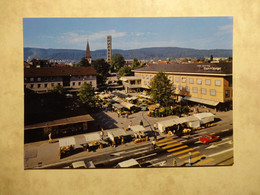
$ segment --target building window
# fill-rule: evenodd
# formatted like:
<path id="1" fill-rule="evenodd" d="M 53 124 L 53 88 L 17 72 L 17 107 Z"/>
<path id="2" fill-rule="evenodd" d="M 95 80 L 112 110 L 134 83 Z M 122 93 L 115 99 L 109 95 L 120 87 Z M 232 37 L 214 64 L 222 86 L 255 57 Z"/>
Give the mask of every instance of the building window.
<path id="1" fill-rule="evenodd" d="M 174 90 L 176 90 L 176 85 L 173 85 L 172 88 Z"/>
<path id="2" fill-rule="evenodd" d="M 46 89 L 48 85 L 48 84 L 43 85 L 45 86 Z"/>
<path id="3" fill-rule="evenodd" d="M 34 80 L 34 78 L 30 78 L 30 81 L 33 82 Z"/>
<path id="4" fill-rule="evenodd" d="M 41 81 L 41 78 L 39 77 L 38 76 L 37 81 Z"/>
<path id="5" fill-rule="evenodd" d="M 198 88 L 196 87 L 192 87 L 192 92 L 194 93 L 198 93 Z"/>
<path id="6" fill-rule="evenodd" d="M 88 82 L 92 85 L 92 81 Z"/>
<path id="7" fill-rule="evenodd" d="M 206 89 L 205 88 L 201 88 L 201 94 L 206 94 Z"/>
<path id="8" fill-rule="evenodd" d="M 27 81 L 27 78 L 24 78 L 24 81 Z"/>
<path id="9" fill-rule="evenodd" d="M 186 83 L 186 77 L 182 77 L 182 83 Z"/>
<path id="10" fill-rule="evenodd" d="M 146 81 L 144 81 L 144 85 L 147 85 Z"/>
<path id="11" fill-rule="evenodd" d="M 148 87 L 150 85 L 150 81 L 148 81 L 147 83 Z"/>
<path id="12" fill-rule="evenodd" d="M 207 85 L 211 85 L 211 80 L 209 79 L 205 79 L 205 84 Z"/>
<path id="13" fill-rule="evenodd" d="M 189 83 L 192 84 L 194 83 L 194 78 L 189 78 Z"/>
<path id="14" fill-rule="evenodd" d="M 58 83 L 58 87 L 59 86 L 62 84 Z"/>
<path id="15" fill-rule="evenodd" d="M 41 86 L 41 84 L 38 84 L 38 88 L 42 87 Z"/>
<path id="16" fill-rule="evenodd" d="M 175 77 L 175 82 L 179 82 L 179 77 Z"/>
<path id="17" fill-rule="evenodd" d="M 202 83 L 202 79 L 198 78 L 197 77 L 196 82 L 197 84 L 201 85 Z"/>
<path id="18" fill-rule="evenodd" d="M 146 75 L 146 79 L 150 78 L 149 77 L 149 75 Z"/>
<path id="19" fill-rule="evenodd" d="M 31 84 L 31 88 L 34 88 L 34 84 Z"/>
<path id="20" fill-rule="evenodd" d="M 81 84 L 81 82 L 78 82 L 79 87 Z"/>
<path id="21" fill-rule="evenodd" d="M 212 96 L 216 96 L 216 90 L 214 89 L 210 89 L 210 95 Z"/>
<path id="22" fill-rule="evenodd" d="M 221 80 L 215 80 L 215 85 L 217 86 L 221 86 Z"/>
<path id="23" fill-rule="evenodd" d="M 181 91 L 182 90 L 182 86 L 180 84 L 179 86 L 179 90 Z"/>
<path id="24" fill-rule="evenodd" d="M 230 97 L 230 90 L 225 90 L 225 97 L 228 98 Z"/>
<path id="25" fill-rule="evenodd" d="M 52 88 L 54 85 L 54 83 L 51 83 Z"/>
<path id="26" fill-rule="evenodd" d="M 172 77 L 170 75 L 169 80 L 172 81 Z"/>
<path id="27" fill-rule="evenodd" d="M 189 92 L 190 90 L 189 86 L 185 86 L 187 87 L 185 88 L 186 92 Z"/>
<path id="28" fill-rule="evenodd" d="M 143 74 L 142 76 L 143 80 L 145 77 Z"/>
<path id="29" fill-rule="evenodd" d="M 46 77 L 45 76 L 44 81 L 48 81 L 48 78 Z"/>
<path id="30" fill-rule="evenodd" d="M 150 75 L 150 79 L 154 78 L 153 77 L 153 75 Z"/>
<path id="31" fill-rule="evenodd" d="M 75 82 L 73 82 L 72 85 L 75 86 Z"/>

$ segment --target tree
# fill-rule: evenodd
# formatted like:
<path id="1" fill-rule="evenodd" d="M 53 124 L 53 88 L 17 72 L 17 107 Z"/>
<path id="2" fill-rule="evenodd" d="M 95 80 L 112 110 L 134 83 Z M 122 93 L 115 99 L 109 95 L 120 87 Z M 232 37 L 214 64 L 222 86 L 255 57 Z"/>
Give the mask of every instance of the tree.
<path id="1" fill-rule="evenodd" d="M 106 82 L 108 75 L 109 77 L 109 73 L 110 65 L 102 58 L 98 59 L 96 59 L 96 60 L 92 62 L 92 65 L 95 69 L 98 75 L 97 76 L 97 83 L 102 85 Z"/>
<path id="2" fill-rule="evenodd" d="M 140 63 L 137 58 L 133 58 L 133 67 L 132 65 L 133 69 L 141 68 L 139 67 L 141 67 Z"/>
<path id="3" fill-rule="evenodd" d="M 213 61 L 213 55 L 210 56 L 210 61 Z"/>
<path id="4" fill-rule="evenodd" d="M 83 58 L 81 58 L 80 62 L 77 63 L 76 62 L 75 67 L 86 67 L 90 66 L 89 62 L 88 61 L 84 56 Z"/>
<path id="5" fill-rule="evenodd" d="M 83 104 L 84 104 L 89 111 L 95 108 L 96 108 L 96 106 L 97 100 L 95 96 L 94 89 L 92 86 L 92 84 L 88 83 L 84 83 L 80 88 L 80 90 L 78 94 L 79 98 L 82 103 Z"/>
<path id="6" fill-rule="evenodd" d="M 135 74 L 132 72 L 132 68 L 130 66 L 124 65 L 126 66 L 121 67 L 118 72 L 118 76 L 120 77 L 125 76 L 132 76 Z"/>
<path id="7" fill-rule="evenodd" d="M 118 71 L 119 69 L 125 65 L 125 60 L 123 56 L 121 54 L 117 53 L 112 55 L 111 64 L 111 69 L 114 73 L 114 71 Z"/>
<path id="8" fill-rule="evenodd" d="M 168 102 L 169 102 L 171 97 L 173 94 L 172 85 L 167 77 L 164 72 L 160 72 L 155 75 L 150 84 L 150 93 L 152 100 L 154 103 L 158 103 L 163 106 L 168 106 Z"/>

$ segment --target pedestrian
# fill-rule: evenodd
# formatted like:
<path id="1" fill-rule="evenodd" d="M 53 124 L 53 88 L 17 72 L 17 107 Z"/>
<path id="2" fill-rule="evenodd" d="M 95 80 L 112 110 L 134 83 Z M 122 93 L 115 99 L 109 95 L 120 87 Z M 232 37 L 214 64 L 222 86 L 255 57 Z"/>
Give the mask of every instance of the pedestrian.
<path id="1" fill-rule="evenodd" d="M 153 149 L 155 149 L 155 139 L 154 141 L 153 139 L 152 144 Z"/>
<path id="2" fill-rule="evenodd" d="M 128 114 L 126 113 L 125 117 L 128 119 Z"/>
<path id="3" fill-rule="evenodd" d="M 141 119 L 140 124 L 142 127 L 143 125 L 143 121 Z"/>
<path id="4" fill-rule="evenodd" d="M 103 128 L 101 128 L 101 133 L 100 131 L 101 139 L 102 140 L 103 140 L 104 132 Z"/>
<path id="5" fill-rule="evenodd" d="M 51 132 L 50 132 L 48 136 L 49 136 L 49 143 L 52 143 Z"/>
<path id="6" fill-rule="evenodd" d="M 120 114 L 121 113 L 117 112 L 118 114 L 118 118 L 120 118 Z"/>

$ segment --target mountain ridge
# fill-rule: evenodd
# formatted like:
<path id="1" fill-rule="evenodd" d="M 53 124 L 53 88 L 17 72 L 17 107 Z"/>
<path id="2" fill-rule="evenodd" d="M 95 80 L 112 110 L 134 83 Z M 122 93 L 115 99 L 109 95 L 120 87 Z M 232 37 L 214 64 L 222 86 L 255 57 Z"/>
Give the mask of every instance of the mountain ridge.
<path id="1" fill-rule="evenodd" d="M 169 59 L 178 58 L 200 58 L 209 57 L 212 55 L 215 57 L 232 57 L 232 49 L 209 49 L 211 50 L 201 49 L 186 48 L 176 47 L 150 47 L 148 48 L 132 49 L 128 50 L 116 49 L 112 49 L 112 54 L 119 53 L 124 56 L 125 59 L 132 59 L 135 57 L 140 60 L 162 59 L 171 58 Z M 40 48 L 24 47 L 24 60 L 29 61 L 34 58 L 54 60 L 60 60 L 74 62 L 78 62 L 81 58 L 85 56 L 85 50 L 73 49 L 54 49 L 50 48 L 46 49 L 44 48 Z M 106 49 L 97 50 L 91 51 L 91 55 L 93 60 L 100 58 L 106 59 Z"/>

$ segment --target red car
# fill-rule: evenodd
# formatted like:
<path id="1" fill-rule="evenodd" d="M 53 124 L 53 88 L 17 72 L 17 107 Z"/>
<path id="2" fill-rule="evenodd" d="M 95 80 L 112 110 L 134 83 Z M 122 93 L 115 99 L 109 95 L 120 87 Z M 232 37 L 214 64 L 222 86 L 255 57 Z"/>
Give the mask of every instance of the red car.
<path id="1" fill-rule="evenodd" d="M 207 134 L 207 135 L 200 137 L 199 140 L 200 141 L 205 144 L 207 144 L 211 142 L 218 141 L 220 139 L 219 136 L 216 136 L 211 134 Z"/>

